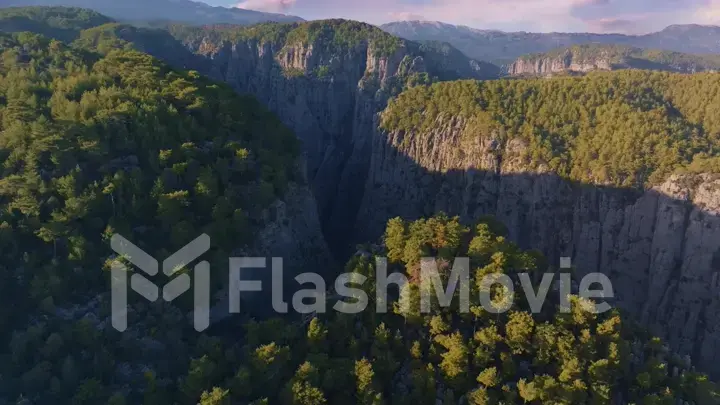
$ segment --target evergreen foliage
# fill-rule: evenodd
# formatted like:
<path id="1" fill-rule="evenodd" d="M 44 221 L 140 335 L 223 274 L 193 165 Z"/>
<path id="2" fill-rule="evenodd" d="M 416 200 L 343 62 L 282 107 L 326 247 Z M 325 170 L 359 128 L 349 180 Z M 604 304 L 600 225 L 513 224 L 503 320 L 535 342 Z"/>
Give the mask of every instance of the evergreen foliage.
<path id="1" fill-rule="evenodd" d="M 421 137 L 440 119 L 459 117 L 465 121 L 464 135 L 467 139 L 492 138 L 504 145 L 513 140 L 521 140 L 526 146 L 522 157 L 529 171 L 544 164 L 557 173 L 579 181 L 622 186 L 642 186 L 663 180 L 668 174 L 686 167 L 695 160 L 709 161 L 720 154 L 720 113 L 716 110 L 720 103 L 720 76 L 710 73 L 687 75 L 640 71 L 596 72 L 583 77 L 566 77 L 547 79 L 449 82 L 411 88 L 392 101 L 383 115 L 382 127 L 388 131 L 401 131 L 409 137 Z"/>
<path id="2" fill-rule="evenodd" d="M 354 49 L 362 43 L 368 43 L 378 56 L 389 56 L 404 44 L 402 40 L 366 23 L 339 19 L 332 19 L 298 23 L 267 23 L 244 27 L 229 25 L 220 25 L 204 28 L 179 25 L 172 25 L 167 28 L 176 37 L 185 42 L 192 42 L 209 36 L 217 42 L 224 40 L 236 41 L 241 40 L 256 40 L 260 43 L 271 43 L 279 49 L 300 44 L 309 45 L 332 51 L 345 51 Z"/>
<path id="3" fill-rule="evenodd" d="M 72 41 L 82 30 L 111 22 L 111 19 L 91 10 L 77 8 L 55 7 L 28 7 L 16 8 L 12 7 L 0 9 L 0 31 L 8 33 L 26 31 L 40 34 L 65 41 Z"/>
<path id="4" fill-rule="evenodd" d="M 4 276 L 2 306 L 14 310 L 1 313 L 0 328 L 4 333 L 31 313 L 85 300 L 106 288 L 108 280 L 102 269 L 109 248 L 107 239 L 115 232 L 128 238 L 148 241 L 145 250 L 166 256 L 164 249 L 177 249 L 202 232 L 208 232 L 225 252 L 252 239 L 252 232 L 261 222 L 261 211 L 284 191 L 293 174 L 299 144 L 292 133 L 252 98 L 238 96 L 228 87 L 202 78 L 195 72 L 177 72 L 148 55 L 134 51 L 113 50 L 104 56 L 75 50 L 55 40 L 23 32 L 14 36 L 0 35 L 0 207 L 0 268 Z"/>
<path id="5" fill-rule="evenodd" d="M 191 348 L 179 343 L 178 354 L 193 356 L 185 368 L 164 366 L 174 359 L 143 359 L 147 368 L 144 386 L 123 393 L 111 378 L 113 342 L 102 338 L 102 333 L 77 325 L 74 330 L 57 333 L 41 327 L 14 334 L 8 366 L 22 370 L 11 394 L 35 400 L 52 397 L 55 403 L 227 404 L 231 403 L 301 405 L 336 404 L 455 404 L 463 400 L 470 404 L 617 404 L 673 404 L 683 401 L 705 405 L 720 404 L 717 388 L 707 377 L 691 370 L 687 361 L 669 353 L 663 343 L 624 321 L 616 310 L 596 315 L 593 302 L 571 295 L 569 312 L 561 312 L 553 290 L 540 313 L 530 313 L 528 302 L 521 296 L 520 272 L 535 278 L 548 269 L 540 269 L 541 258 L 531 252 L 524 252 L 493 230 L 497 224 L 481 222 L 467 228 L 456 219 L 440 214 L 432 218 L 410 222 L 397 218 L 389 222 L 383 248 L 350 259 L 346 270 L 369 277 L 363 292 L 374 297 L 375 255 L 390 257 L 390 271 L 402 273 L 410 279 L 389 313 L 364 312 L 353 316 L 332 311 L 318 315 L 307 323 L 291 318 L 247 322 L 232 340 L 199 336 Z M 402 300 L 418 296 L 425 284 L 416 277 L 418 252 L 437 257 L 440 279 L 447 285 L 454 255 L 470 257 L 470 313 L 458 312 L 459 290 L 455 291 L 451 307 L 442 307 L 434 300 L 426 313 Z M 500 314 L 483 309 L 478 293 L 488 288 L 492 303 L 513 300 L 510 310 Z M 506 275 L 512 280 L 515 292 L 482 283 L 484 275 Z M 97 353 L 91 363 L 78 363 L 89 346 Z M 389 253 L 397 250 L 405 252 L 402 258 Z"/>

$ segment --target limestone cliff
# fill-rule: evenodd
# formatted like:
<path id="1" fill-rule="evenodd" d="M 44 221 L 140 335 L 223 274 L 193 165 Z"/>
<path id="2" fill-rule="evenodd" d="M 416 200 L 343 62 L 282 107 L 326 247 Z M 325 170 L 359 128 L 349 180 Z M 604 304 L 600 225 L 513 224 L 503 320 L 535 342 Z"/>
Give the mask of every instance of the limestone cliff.
<path id="1" fill-rule="evenodd" d="M 602 56 L 595 58 L 583 60 L 577 60 L 569 50 L 560 56 L 526 57 L 518 59 L 507 67 L 507 73 L 511 76 L 546 75 L 557 73 L 582 73 L 597 70 L 612 70 L 612 65 L 608 59 Z"/>
<path id="2" fill-rule="evenodd" d="M 487 64 L 479 63 L 453 52 L 452 64 L 438 52 L 437 47 L 402 41 L 361 23 L 350 28 L 364 33 L 354 40 L 338 44 L 338 37 L 347 24 L 357 24 L 343 21 L 332 21 L 335 37 L 328 40 L 326 31 L 314 37 L 303 30 L 313 30 L 313 25 L 283 26 L 290 31 L 271 39 L 249 34 L 228 36 L 226 31 L 209 29 L 175 34 L 190 50 L 204 59 L 208 75 L 228 83 L 241 93 L 251 93 L 278 115 L 283 122 L 295 131 L 302 142 L 307 164 L 307 173 L 328 242 L 336 249 L 347 243 L 362 196 L 362 189 L 356 186 L 364 183 L 368 169 L 372 135 L 378 125 L 377 114 L 384 109 L 389 98 L 400 91 L 410 82 L 437 79 L 480 78 L 496 76 L 498 72 Z"/>
<path id="3" fill-rule="evenodd" d="M 672 349 L 682 355 L 691 355 L 697 366 L 716 375 L 720 372 L 720 328 L 720 298 L 716 290 L 720 268 L 720 175 L 675 175 L 660 185 L 643 192 L 578 184 L 561 178 L 543 168 L 528 171 L 519 158 L 525 146 L 522 141 L 511 141 L 504 145 L 489 137 L 478 137 L 469 142 L 462 137 L 463 121 L 452 117 L 440 117 L 430 132 L 421 136 L 377 132 L 373 139 L 373 152 L 362 205 L 357 221 L 357 227 L 366 231 L 365 237 L 378 236 L 386 220 L 393 217 L 416 218 L 442 210 L 470 221 L 484 215 L 494 215 L 508 226 L 509 237 L 525 247 L 541 249 L 554 264 L 563 256 L 571 256 L 580 276 L 592 272 L 606 273 L 613 282 L 617 305 L 650 327 L 652 331 L 667 339 Z"/>
<path id="4" fill-rule="evenodd" d="M 585 73 L 600 70 L 636 69 L 657 70 L 684 73 L 693 73 L 707 71 L 717 71 L 720 67 L 720 59 L 711 55 L 693 55 L 676 52 L 643 49 L 624 46 L 591 44 L 593 45 L 581 45 L 555 50 L 545 53 L 522 56 L 506 67 L 506 73 L 511 76 L 533 76 L 566 73 Z"/>

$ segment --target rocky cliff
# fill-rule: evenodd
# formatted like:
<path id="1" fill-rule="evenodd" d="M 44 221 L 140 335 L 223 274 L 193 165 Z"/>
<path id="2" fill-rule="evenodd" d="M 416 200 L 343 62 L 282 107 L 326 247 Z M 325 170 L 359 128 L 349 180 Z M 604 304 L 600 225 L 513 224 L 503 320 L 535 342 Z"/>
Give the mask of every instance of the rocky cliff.
<path id="1" fill-rule="evenodd" d="M 221 28 L 179 33 L 175 33 L 191 51 L 210 62 L 206 74 L 231 84 L 239 92 L 253 94 L 294 130 L 303 143 L 307 164 L 308 179 L 314 194 L 324 230 L 331 247 L 338 249 L 347 245 L 362 196 L 362 188 L 357 184 L 364 184 L 370 159 L 372 135 L 378 125 L 377 114 L 384 109 L 389 98 L 400 91 L 410 82 L 434 79 L 480 78 L 496 76 L 498 71 L 464 57 L 449 63 L 430 46 L 401 41 L 365 24 L 342 21 L 317 22 L 328 25 L 334 30 L 313 35 L 314 25 L 285 26 L 286 31 L 272 38 L 252 31 L 230 36 Z M 362 33 L 350 40 L 338 38 L 348 24 L 357 24 L 353 29 Z"/>
<path id="2" fill-rule="evenodd" d="M 510 238 L 529 248 L 538 248 L 548 256 L 551 264 L 558 263 L 560 256 L 571 256 L 579 276 L 592 272 L 601 272 L 609 275 L 615 290 L 615 304 L 651 328 L 653 332 L 667 339 L 672 349 L 682 355 L 691 355 L 698 367 L 718 375 L 720 371 L 719 297 L 716 290 L 720 268 L 720 175 L 675 175 L 660 185 L 643 192 L 616 188 L 585 185 L 563 179 L 544 168 L 528 171 L 519 158 L 526 146 L 522 141 L 512 141 L 503 145 L 490 137 L 463 141 L 462 133 L 466 123 L 456 118 L 444 117 L 436 122 L 432 130 L 422 136 L 398 133 L 375 133 L 371 163 L 357 225 L 369 238 L 381 232 L 385 220 L 393 217 L 418 218 L 441 210 L 471 220 L 486 215 L 493 215 L 507 225 Z"/>
<path id="3" fill-rule="evenodd" d="M 595 44 L 574 46 L 570 48 L 554 50 L 546 53 L 522 56 L 507 66 L 506 71 L 511 76 L 546 75 L 561 73 L 584 73 L 597 70 L 639 69 L 668 71 L 682 73 L 692 73 L 708 71 L 717 71 L 720 67 L 720 58 L 709 55 L 693 55 L 676 52 L 643 49 L 616 45 L 599 45 Z"/>
<path id="4" fill-rule="evenodd" d="M 582 73 L 597 70 L 610 70 L 614 67 L 608 58 L 601 55 L 595 58 L 580 60 L 576 59 L 570 50 L 558 56 L 545 56 L 523 57 L 508 65 L 507 70 L 507 74 L 511 76 L 546 75 L 557 73 Z"/>

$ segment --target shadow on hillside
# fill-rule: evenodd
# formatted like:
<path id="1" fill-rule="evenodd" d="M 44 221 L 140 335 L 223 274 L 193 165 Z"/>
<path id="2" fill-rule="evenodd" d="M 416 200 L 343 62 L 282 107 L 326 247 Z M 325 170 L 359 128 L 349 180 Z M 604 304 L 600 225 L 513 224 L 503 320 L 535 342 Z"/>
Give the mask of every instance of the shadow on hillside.
<path id="1" fill-rule="evenodd" d="M 700 369 L 719 375 L 720 368 L 720 296 L 717 291 L 720 281 L 720 175 L 685 175 L 673 177 L 661 185 L 649 190 L 593 185 L 565 179 L 551 173 L 502 173 L 472 168 L 471 164 L 456 164 L 470 168 L 443 171 L 427 169 L 388 142 L 386 135 L 379 134 L 375 136 L 362 203 L 355 220 L 331 238 L 353 235 L 349 242 L 371 241 L 380 238 L 387 220 L 396 216 L 409 220 L 430 216 L 441 211 L 459 217 L 463 223 L 470 224 L 484 216 L 493 216 L 506 225 L 508 237 L 525 249 L 538 249 L 546 255 L 551 266 L 557 267 L 561 257 L 571 257 L 577 279 L 591 272 L 605 273 L 613 283 L 617 305 L 669 342 L 673 350 L 683 355 L 692 355 Z M 452 162 L 446 155 L 439 157 L 422 155 L 418 160 L 425 162 Z M 466 162 L 481 161 L 481 157 L 467 157 L 461 152 L 458 157 Z M 498 159 L 489 165 L 500 168 L 504 163 Z"/>

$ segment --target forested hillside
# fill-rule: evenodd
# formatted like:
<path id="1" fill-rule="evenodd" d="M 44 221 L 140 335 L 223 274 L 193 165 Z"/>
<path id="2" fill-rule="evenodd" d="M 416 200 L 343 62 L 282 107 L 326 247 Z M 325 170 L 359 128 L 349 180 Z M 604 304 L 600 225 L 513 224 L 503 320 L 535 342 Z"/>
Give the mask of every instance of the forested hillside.
<path id="1" fill-rule="evenodd" d="M 178 22 L 197 24 L 210 24 L 229 23 L 243 25 L 248 25 L 271 21 L 287 22 L 302 21 L 301 18 L 284 14 L 268 13 L 228 6 L 224 7 L 214 7 L 203 2 L 188 0 L 126 0 L 122 1 L 112 0 L 8 0 L 3 2 L 3 7 L 54 6 L 67 6 L 84 8 L 96 10 L 112 18 L 124 21 L 143 22 L 153 21 Z"/>
<path id="2" fill-rule="evenodd" d="M 400 95 L 383 114 L 383 128 L 389 131 L 401 131 L 406 134 L 406 142 L 413 142 L 412 136 L 424 133 L 441 118 L 457 117 L 465 121 L 464 135 L 470 143 L 474 138 L 491 137 L 499 144 L 499 149 L 509 141 L 521 141 L 527 144 L 518 164 L 528 170 L 543 166 L 560 175 L 579 181 L 600 184 L 637 187 L 662 181 L 672 172 L 690 167 L 699 171 L 701 161 L 709 171 L 718 166 L 709 163 L 720 154 L 720 110 L 720 76 L 713 74 L 682 75 L 636 71 L 624 71 L 616 73 L 593 73 L 581 78 L 571 78 L 487 81 L 483 82 L 460 81 L 415 87 Z"/>
<path id="3" fill-rule="evenodd" d="M 64 41 L 71 41 L 77 37 L 80 31 L 111 22 L 111 19 L 94 11 L 86 9 L 59 7 L 30 7 L 26 8 L 0 8 L 0 32 L 17 32 L 28 31 L 44 35 Z"/>
<path id="4" fill-rule="evenodd" d="M 2 166 L 0 181 L 0 260 L 3 310 L 0 323 L 2 346 L 7 348 L 2 361 L 0 397 L 14 398 L 21 393 L 43 403 L 49 398 L 72 397 L 86 378 L 101 375 L 80 366 L 89 361 L 80 350 L 110 354 L 112 345 L 99 351 L 100 338 L 94 324 L 83 338 L 67 334 L 89 324 L 61 318 L 62 308 L 85 303 L 108 289 L 108 275 L 104 263 L 110 256 L 107 238 L 117 232 L 129 238 L 145 241 L 144 248 L 163 257 L 204 231 L 212 236 L 217 257 L 226 257 L 230 251 L 253 241 L 253 232 L 262 226 L 261 211 L 282 194 L 294 175 L 298 145 L 295 136 L 252 98 L 238 96 L 228 87 L 203 79 L 195 72 L 178 72 L 148 55 L 132 51 L 114 51 L 104 56 L 73 50 L 55 40 L 27 33 L 0 37 L 0 130 L 0 159 Z M 39 338 L 58 345 L 43 358 L 35 357 Z M 96 396 L 78 402 L 97 404 Z"/>
<path id="5" fill-rule="evenodd" d="M 246 335 L 228 351 L 217 350 L 192 363 L 191 374 L 183 382 L 183 390 L 218 384 L 202 394 L 199 404 L 211 405 L 236 403 L 306 405 L 339 404 L 474 404 L 674 404 L 678 401 L 710 405 L 718 402 L 714 385 L 703 376 L 687 370 L 685 361 L 667 352 L 660 341 L 648 337 L 622 321 L 619 313 L 591 314 L 592 303 L 570 296 L 571 313 L 559 313 L 555 302 L 547 302 L 542 313 L 531 315 L 525 299 L 499 288 L 488 290 L 495 308 L 502 308 L 514 299 L 513 310 L 498 315 L 482 309 L 477 296 L 487 286 L 480 282 L 485 274 L 505 274 L 514 279 L 519 292 L 518 273 L 542 271 L 543 259 L 534 252 L 523 252 L 503 237 L 503 227 L 492 221 L 465 227 L 456 219 L 442 215 L 409 223 L 398 218 L 388 222 L 382 249 L 363 251 L 348 262 L 345 270 L 368 277 L 363 291 L 371 297 L 369 309 L 357 315 L 335 313 L 321 314 L 304 324 L 284 322 L 278 319 L 245 324 Z M 436 302 L 428 315 L 419 313 L 419 288 L 429 288 L 417 280 L 418 261 L 421 256 L 438 256 L 441 276 L 446 283 L 454 256 L 466 256 L 471 258 L 471 313 L 460 314 L 456 305 L 441 309 Z M 388 314 L 376 313 L 374 297 L 375 268 L 374 255 L 388 256 L 392 271 L 401 272 L 414 281 L 403 288 L 401 301 L 392 303 Z M 166 393 L 155 399 L 164 403 L 184 400 Z"/>

